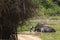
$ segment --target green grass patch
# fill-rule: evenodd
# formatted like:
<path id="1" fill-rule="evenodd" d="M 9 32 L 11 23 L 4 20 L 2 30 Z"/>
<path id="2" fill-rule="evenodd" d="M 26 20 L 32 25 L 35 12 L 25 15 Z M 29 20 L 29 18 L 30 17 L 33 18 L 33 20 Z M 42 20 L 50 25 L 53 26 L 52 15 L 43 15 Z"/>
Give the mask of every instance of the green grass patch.
<path id="1" fill-rule="evenodd" d="M 60 40 L 60 32 L 59 31 L 55 33 L 41 33 L 36 35 L 35 33 L 35 35 L 39 37 L 43 40 Z"/>
<path id="2" fill-rule="evenodd" d="M 51 21 L 47 23 L 52 24 L 51 27 L 55 28 L 57 31 L 60 31 L 60 22 Z"/>

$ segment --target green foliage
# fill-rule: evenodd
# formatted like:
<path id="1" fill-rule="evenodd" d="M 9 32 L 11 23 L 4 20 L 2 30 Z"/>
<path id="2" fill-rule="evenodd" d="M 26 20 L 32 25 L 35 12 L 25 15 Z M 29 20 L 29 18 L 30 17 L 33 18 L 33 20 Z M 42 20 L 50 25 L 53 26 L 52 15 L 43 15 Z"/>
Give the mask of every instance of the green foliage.
<path id="1" fill-rule="evenodd" d="M 18 32 L 27 31 L 29 31 L 30 26 L 34 26 L 35 25 L 28 22 L 27 24 L 26 22 L 24 26 L 23 24 L 23 26 L 18 28 Z"/>
<path id="2" fill-rule="evenodd" d="M 60 6 L 59 6 L 58 2 L 60 2 L 59 0 L 58 1 L 56 0 L 57 1 L 51 0 L 36 0 L 37 10 L 38 17 L 39 16 L 43 16 L 41 15 L 46 16 L 44 15 L 53 16 L 59 16 L 60 15 L 60 11 L 58 10 L 60 10 Z"/>
<path id="3" fill-rule="evenodd" d="M 52 9 L 47 9 L 47 14 L 50 16 L 56 16 L 57 12 L 56 10 Z"/>

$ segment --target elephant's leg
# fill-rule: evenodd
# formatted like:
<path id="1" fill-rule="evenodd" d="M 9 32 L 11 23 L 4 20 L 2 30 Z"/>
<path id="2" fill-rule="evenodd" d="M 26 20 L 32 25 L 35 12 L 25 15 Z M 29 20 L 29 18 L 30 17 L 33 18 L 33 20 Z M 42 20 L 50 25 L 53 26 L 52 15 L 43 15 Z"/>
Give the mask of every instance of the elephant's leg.
<path id="1" fill-rule="evenodd" d="M 44 32 L 44 28 L 41 28 L 41 32 Z"/>
<path id="2" fill-rule="evenodd" d="M 30 28 L 30 32 L 32 32 L 32 28 Z"/>
<path id="3" fill-rule="evenodd" d="M 34 32 L 38 31 L 36 30 L 38 29 L 34 29 Z"/>

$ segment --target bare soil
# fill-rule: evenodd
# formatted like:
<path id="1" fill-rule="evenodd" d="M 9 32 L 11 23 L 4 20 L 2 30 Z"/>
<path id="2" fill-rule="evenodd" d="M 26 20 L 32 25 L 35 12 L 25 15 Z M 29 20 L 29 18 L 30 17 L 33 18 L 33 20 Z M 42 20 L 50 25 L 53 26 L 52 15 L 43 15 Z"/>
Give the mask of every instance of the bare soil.
<path id="1" fill-rule="evenodd" d="M 42 40 L 40 38 L 35 36 L 23 34 L 18 34 L 18 40 Z"/>

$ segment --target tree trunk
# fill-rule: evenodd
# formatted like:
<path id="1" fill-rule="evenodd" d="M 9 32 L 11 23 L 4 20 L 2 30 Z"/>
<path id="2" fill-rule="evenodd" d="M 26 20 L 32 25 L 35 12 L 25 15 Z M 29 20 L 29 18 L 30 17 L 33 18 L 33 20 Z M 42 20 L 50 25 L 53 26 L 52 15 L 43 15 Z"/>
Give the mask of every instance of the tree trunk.
<path id="1" fill-rule="evenodd" d="M 31 1 L 29 0 L 0 0 L 0 40 L 18 40 L 17 33 L 17 28 L 20 21 L 21 23 L 20 22 L 21 26 L 28 18 L 32 17 L 32 6 L 33 8 Z"/>

